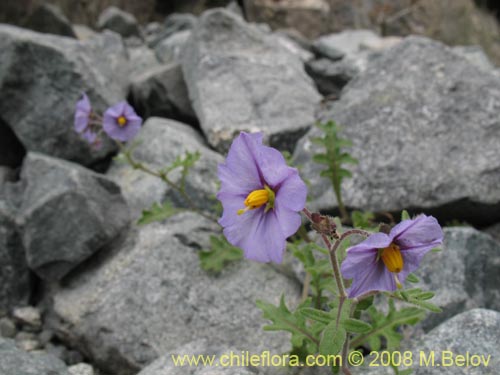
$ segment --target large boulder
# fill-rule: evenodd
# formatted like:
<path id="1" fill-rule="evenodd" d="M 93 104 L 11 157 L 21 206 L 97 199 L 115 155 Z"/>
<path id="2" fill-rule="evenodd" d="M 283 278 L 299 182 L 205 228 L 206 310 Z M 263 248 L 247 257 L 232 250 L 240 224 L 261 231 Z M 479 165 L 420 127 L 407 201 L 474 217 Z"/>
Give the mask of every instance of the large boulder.
<path id="1" fill-rule="evenodd" d="M 321 97 L 316 91 L 312 82 L 305 72 L 300 58 L 291 53 L 278 42 L 272 34 L 267 34 L 257 27 L 246 23 L 242 18 L 223 8 L 205 12 L 194 29 L 182 56 L 184 74 L 193 106 L 208 141 L 215 148 L 222 151 L 227 149 L 234 136 L 242 130 L 263 132 L 273 146 L 284 149 L 292 150 L 296 141 L 314 122 L 314 111 Z"/>
<path id="2" fill-rule="evenodd" d="M 17 306 L 27 304 L 30 294 L 30 274 L 26 262 L 25 255 L 18 228 L 15 222 L 15 214 L 12 209 L 2 197 L 0 197 L 0 262 L 1 266 L 0 271 L 0 310 L 8 311 Z"/>
<path id="3" fill-rule="evenodd" d="M 124 98 L 127 83 L 124 69 L 127 56 L 121 38 L 113 33 L 104 33 L 97 38 L 84 42 L 68 38 L 38 33 L 6 25 L 0 25 L 0 49 L 2 53 L 0 59 L 0 126 L 9 126 L 26 150 L 40 152 L 89 165 L 109 154 L 117 147 L 110 142 L 105 142 L 101 150 L 95 151 L 73 131 L 73 122 L 75 105 L 83 92 L 87 92 L 96 111 L 103 111 L 110 105 Z"/>
<path id="4" fill-rule="evenodd" d="M 71 24 L 59 7 L 52 4 L 43 3 L 36 7 L 36 8 L 30 15 L 24 26 L 35 31 L 52 34 L 76 38 L 76 34 Z"/>
<path id="5" fill-rule="evenodd" d="M 28 353 L 16 347 L 16 344 L 14 340 L 0 338 L 0 373 L 3 375 L 70 375 L 65 364 L 54 356 L 40 353 L 36 354 Z"/>
<path id="6" fill-rule="evenodd" d="M 405 208 L 434 209 L 443 220 L 460 219 L 480 224 L 492 223 L 500 219 L 500 191 L 498 187 L 498 172 L 500 168 L 500 149 L 496 140 L 500 138 L 498 111 L 500 107 L 500 78 L 470 63 L 440 43 L 419 37 L 409 37 L 371 61 L 365 72 L 359 75 L 345 87 L 340 100 L 326 107 L 319 116 L 322 121 L 334 120 L 342 126 L 341 136 L 352 141 L 354 146 L 348 151 L 359 160 L 359 165 L 352 167 L 353 177 L 343 183 L 343 197 L 346 206 L 373 211 L 398 211 Z M 312 209 L 332 208 L 337 205 L 329 181 L 319 176 L 319 170 L 325 167 L 312 162 L 312 156 L 317 150 L 311 139 L 321 134 L 315 127 L 300 142 L 294 155 L 296 163 L 303 166 L 303 174 L 311 183 Z"/>
<path id="7" fill-rule="evenodd" d="M 148 69 L 132 79 L 130 91 L 130 98 L 136 110 L 145 118 L 156 116 L 169 118 L 191 123 L 196 123 L 196 118 L 190 102 L 186 85 L 184 81 L 182 69 L 178 63 L 173 63 Z"/>
<path id="8" fill-rule="evenodd" d="M 109 179 L 73 163 L 35 153 L 29 153 L 25 160 L 21 174 L 22 202 L 19 208 L 18 220 L 22 229 L 22 240 L 25 248 L 28 265 L 42 278 L 52 280 L 60 279 L 75 267 L 117 236 L 129 224 L 129 211 L 119 187 Z"/>
<path id="9" fill-rule="evenodd" d="M 124 11 L 114 6 L 110 6 L 103 11 L 99 16 L 97 23 L 97 28 L 101 30 L 107 29 L 115 32 L 123 36 L 123 37 L 140 36 L 140 30 L 136 19 L 133 14 Z"/>
<path id="10" fill-rule="evenodd" d="M 447 319 L 464 311 L 476 307 L 481 307 L 500 311 L 500 291 L 498 287 L 500 280 L 500 245 L 488 235 L 469 227 L 453 227 L 444 229 L 445 236 L 443 250 L 437 253 L 428 253 L 424 258 L 419 269 L 415 273 L 420 279 L 420 283 L 413 285 L 407 285 L 407 287 L 420 287 L 424 290 L 430 290 L 436 293 L 433 302 L 444 310 L 441 314 L 431 314 L 423 321 L 422 326 L 425 330 L 429 330 Z"/>
<path id="11" fill-rule="evenodd" d="M 189 126 L 175 121 L 153 117 L 147 120 L 137 139 L 137 145 L 134 149 L 133 154 L 134 159 L 144 164 L 151 169 L 158 170 L 168 167 L 179 157 L 184 157 L 186 152 L 200 152 L 201 156 L 189 173 L 186 179 L 186 192 L 197 207 L 205 211 L 213 211 L 216 203 L 215 196 L 218 186 L 217 165 L 223 161 L 223 157 L 209 148 L 199 134 Z M 154 202 L 161 202 L 167 199 L 171 200 L 176 206 L 189 207 L 189 203 L 157 177 L 151 176 L 139 170 L 133 169 L 130 165 L 114 161 L 107 173 L 121 188 L 132 212 L 133 217 L 138 217 L 143 209 L 150 207 Z M 180 171 L 176 171 L 169 176 L 177 184 L 180 180 Z"/>
<path id="12" fill-rule="evenodd" d="M 183 30 L 185 31 L 180 31 L 168 37 L 163 39 L 159 42 L 155 46 L 154 50 L 157 57 L 161 62 L 168 64 L 175 62 L 180 62 L 183 49 L 185 45 L 191 34 L 191 30 Z"/>
<path id="13" fill-rule="evenodd" d="M 196 340 L 207 340 L 210 348 L 231 346 L 257 353 L 266 350 L 277 353 L 289 350 L 289 336 L 282 333 L 263 333 L 262 328 L 266 323 L 254 302 L 260 298 L 277 304 L 283 292 L 288 298 L 288 303 L 298 303 L 299 287 L 296 282 L 279 273 L 268 265 L 247 261 L 242 261 L 225 268 L 218 276 L 211 275 L 202 270 L 199 263 L 198 252 L 209 245 L 209 236 L 219 229 L 215 224 L 194 213 L 186 212 L 178 214 L 162 223 L 155 223 L 139 228 L 137 233 L 132 232 L 124 244 L 114 253 L 71 280 L 54 296 L 54 310 L 61 321 L 55 326 L 62 339 L 83 349 L 104 370 L 125 375 L 134 374 L 160 356 L 171 353 L 183 345 Z"/>

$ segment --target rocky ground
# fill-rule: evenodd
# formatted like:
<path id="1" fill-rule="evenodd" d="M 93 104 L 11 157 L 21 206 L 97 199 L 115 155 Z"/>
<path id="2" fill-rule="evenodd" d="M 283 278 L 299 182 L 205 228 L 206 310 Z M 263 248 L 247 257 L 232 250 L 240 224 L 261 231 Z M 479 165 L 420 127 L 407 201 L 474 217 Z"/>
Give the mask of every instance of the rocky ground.
<path id="1" fill-rule="evenodd" d="M 312 162 L 316 121 L 332 119 L 343 125 L 343 135 L 353 141 L 352 154 L 360 161 L 343 187 L 348 208 L 395 214 L 404 209 L 436 215 L 443 225 L 460 222 L 468 225 L 446 227 L 444 250 L 425 261 L 418 273 L 424 286 L 437 291 L 436 301 L 444 313 L 431 315 L 403 343 L 408 351 L 451 349 L 456 352 L 474 351 L 492 355 L 491 367 L 474 369 L 478 375 L 500 373 L 500 354 L 497 343 L 500 329 L 500 74 L 479 47 L 449 47 L 424 37 L 384 38 L 368 30 L 346 31 L 309 41 L 293 32 L 271 30 L 267 25 L 246 23 L 235 5 L 205 12 L 199 17 L 176 13 L 160 24 L 139 25 L 132 15 L 111 7 L 99 17 L 99 31 L 71 25 L 57 9 L 47 8 L 36 31 L 0 24 L 0 373 L 8 375 L 148 375 L 187 374 L 186 368 L 175 368 L 169 360 L 170 354 L 219 353 L 239 350 L 282 352 L 289 350 L 288 335 L 260 330 L 266 323 L 253 302 L 260 298 L 277 304 L 283 292 L 292 304 L 299 300 L 303 276 L 289 260 L 281 267 L 244 261 L 232 264 L 216 277 L 201 270 L 197 254 L 220 229 L 198 213 L 182 212 L 162 223 L 139 227 L 135 223 L 143 208 L 167 199 L 180 207 L 185 202 L 161 182 L 111 158 L 118 151 L 111 141 L 95 152 L 72 131 L 74 105 L 84 90 L 98 111 L 126 97 L 146 120 L 134 155 L 152 168 L 166 165 L 185 152 L 199 151 L 202 157 L 186 181 L 187 191 L 201 208 L 212 213 L 218 184 L 216 171 L 233 137 L 240 131 L 263 131 L 268 143 L 291 154 L 310 184 L 311 209 L 334 211 L 337 205 L 328 181 L 320 178 L 317 165 Z M 288 369 L 219 369 L 190 369 L 192 374 L 288 374 Z M 416 373 L 471 373 L 468 369 L 425 369 Z"/>

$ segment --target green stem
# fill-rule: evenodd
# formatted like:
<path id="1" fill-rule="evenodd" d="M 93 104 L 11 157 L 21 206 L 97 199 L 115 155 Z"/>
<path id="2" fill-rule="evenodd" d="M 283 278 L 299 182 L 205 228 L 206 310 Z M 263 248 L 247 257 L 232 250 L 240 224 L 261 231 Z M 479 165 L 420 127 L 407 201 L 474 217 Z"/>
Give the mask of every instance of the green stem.
<path id="1" fill-rule="evenodd" d="M 158 172 L 151 169 L 147 167 L 143 164 L 134 160 L 132 156 L 130 151 L 125 148 L 123 144 L 118 143 L 122 153 L 125 157 L 127 161 L 133 168 L 160 179 L 173 189 L 179 192 L 188 205 L 191 210 L 196 212 L 202 216 L 208 219 L 217 223 L 218 222 L 217 218 L 213 216 L 206 213 L 198 208 L 186 192 L 179 186 L 168 178 L 168 174 L 162 172 Z"/>

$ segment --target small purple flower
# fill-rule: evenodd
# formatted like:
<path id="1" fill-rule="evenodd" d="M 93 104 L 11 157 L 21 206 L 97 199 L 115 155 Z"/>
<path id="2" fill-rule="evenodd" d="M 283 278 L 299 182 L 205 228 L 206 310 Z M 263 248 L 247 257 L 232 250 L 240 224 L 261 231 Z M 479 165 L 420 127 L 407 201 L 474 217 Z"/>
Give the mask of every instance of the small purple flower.
<path id="1" fill-rule="evenodd" d="M 74 128 L 77 133 L 82 134 L 89 126 L 91 111 L 92 111 L 90 102 L 86 94 L 83 92 L 82 98 L 77 102 L 76 106 L 74 122 Z"/>
<path id="2" fill-rule="evenodd" d="M 357 297 L 371 291 L 394 291 L 401 287 L 409 273 L 417 269 L 423 257 L 428 251 L 442 243 L 443 237 L 442 229 L 435 218 L 431 216 L 421 215 L 413 219 L 403 221 L 390 230 L 390 234 L 380 233 L 375 233 L 359 244 L 348 249 L 346 259 L 342 262 L 341 271 L 344 277 L 353 281 L 348 293 L 349 298 Z"/>
<path id="3" fill-rule="evenodd" d="M 103 129 L 110 138 L 124 142 L 128 141 L 134 138 L 140 130 L 142 123 L 142 118 L 138 116 L 132 107 L 127 102 L 123 101 L 107 109 L 103 116 Z"/>
<path id="4" fill-rule="evenodd" d="M 247 258 L 261 262 L 272 262 L 281 263 L 286 244 L 286 239 L 295 233 L 301 224 L 301 218 L 299 212 L 304 208 L 307 192 L 306 186 L 299 176 L 297 170 L 288 166 L 280 152 L 275 149 L 262 145 L 262 133 L 250 134 L 242 132 L 233 142 L 227 156 L 225 163 L 219 165 L 218 175 L 222 185 L 217 195 L 223 206 L 223 214 L 219 222 L 224 229 L 225 236 L 232 245 L 242 248 Z"/>

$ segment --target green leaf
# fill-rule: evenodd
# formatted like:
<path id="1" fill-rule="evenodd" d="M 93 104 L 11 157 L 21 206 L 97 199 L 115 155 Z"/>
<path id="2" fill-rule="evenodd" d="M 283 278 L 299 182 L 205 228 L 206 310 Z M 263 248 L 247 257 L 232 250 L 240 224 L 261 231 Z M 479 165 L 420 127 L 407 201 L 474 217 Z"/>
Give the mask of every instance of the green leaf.
<path id="1" fill-rule="evenodd" d="M 235 247 L 228 243 L 224 236 L 218 236 L 212 235 L 210 238 L 210 250 L 205 250 L 198 253 L 202 269 L 206 271 L 220 272 L 226 264 L 226 263 L 239 260 L 243 257 L 243 252 L 240 248 Z"/>
<path id="2" fill-rule="evenodd" d="M 366 344 L 368 344 L 371 350 L 379 351 L 382 347 L 382 342 L 385 342 L 387 349 L 394 349 L 398 348 L 402 337 L 398 330 L 401 325 L 413 325 L 425 318 L 426 314 L 424 310 L 414 307 L 406 307 L 399 310 L 395 310 L 394 302 L 391 298 L 389 301 L 389 310 L 388 314 L 379 313 L 373 304 L 367 311 L 373 327 L 370 331 L 353 338 L 352 343 L 353 348 Z"/>
<path id="3" fill-rule="evenodd" d="M 316 321 L 321 323 L 328 324 L 335 318 L 331 316 L 331 314 L 322 310 L 317 309 L 308 307 L 299 310 L 299 313 L 306 318 L 309 319 Z"/>
<path id="4" fill-rule="evenodd" d="M 159 173 L 166 176 L 174 170 L 180 168 L 181 168 L 181 177 L 179 183 L 180 189 L 185 192 L 185 182 L 188 174 L 190 170 L 199 159 L 201 155 L 199 151 L 193 152 L 195 153 L 187 152 L 185 153 L 184 157 L 178 156 L 176 158 L 169 166 L 161 170 Z"/>
<path id="5" fill-rule="evenodd" d="M 286 331 L 292 334 L 291 340 L 293 347 L 298 348 L 302 347 L 305 343 L 313 344 L 317 350 L 319 340 L 314 334 L 315 332 L 311 328 L 306 326 L 306 319 L 297 311 L 312 303 L 308 300 L 301 304 L 295 312 L 291 312 L 286 306 L 284 296 L 282 295 L 279 306 L 274 305 L 260 300 L 256 302 L 257 307 L 263 311 L 263 317 L 271 321 L 272 324 L 265 326 L 263 330 L 272 331 Z"/>
<path id="6" fill-rule="evenodd" d="M 350 318 L 349 318 L 342 321 L 342 324 L 346 330 L 346 331 L 354 333 L 365 333 L 371 330 L 373 327 L 369 324 L 361 320 Z"/>
<path id="7" fill-rule="evenodd" d="M 411 283 L 418 283 L 419 281 L 419 279 L 415 274 L 411 273 L 407 275 L 406 281 L 407 281 Z"/>
<path id="8" fill-rule="evenodd" d="M 373 230 L 375 227 L 373 220 L 375 219 L 375 215 L 371 212 L 353 211 L 351 214 L 351 218 L 353 227 L 356 228 L 368 230 Z"/>
<path id="9" fill-rule="evenodd" d="M 176 208 L 172 206 L 171 202 L 167 201 L 161 205 L 155 202 L 150 209 L 143 210 L 141 218 L 137 222 L 138 225 L 144 225 L 165 220 L 169 218 L 182 210 L 183 209 Z"/>
<path id="10" fill-rule="evenodd" d="M 412 218 L 410 216 L 408 212 L 409 211 L 404 210 L 401 213 L 401 221 L 407 220 Z"/>
<path id="11" fill-rule="evenodd" d="M 326 356 L 329 355 L 336 355 L 340 353 L 345 342 L 347 333 L 345 329 L 340 325 L 337 327 L 336 321 L 331 321 L 326 327 L 323 332 L 320 343 L 319 348 L 319 353 Z"/>

